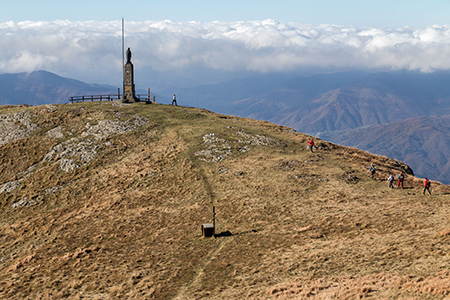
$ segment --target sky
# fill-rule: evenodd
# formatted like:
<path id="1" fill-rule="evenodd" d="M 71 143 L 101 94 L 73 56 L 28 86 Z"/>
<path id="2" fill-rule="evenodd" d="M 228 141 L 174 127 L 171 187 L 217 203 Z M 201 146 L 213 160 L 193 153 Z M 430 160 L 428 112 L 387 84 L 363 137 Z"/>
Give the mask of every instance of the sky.
<path id="1" fill-rule="evenodd" d="M 8 1 L 0 0 L 0 73 L 30 72 L 41 69 L 88 82 L 118 84 L 121 80 L 121 18 L 125 18 L 126 46 L 131 48 L 136 72 L 141 79 L 180 73 L 183 77 L 222 72 L 230 74 L 281 72 L 292 72 L 306 70 L 325 72 L 359 69 L 370 70 L 415 70 L 425 72 L 450 69 L 450 0 L 409 1 L 361 0 L 280 0 L 274 1 L 234 0 L 222 1 L 208 0 L 122 1 L 110 0 L 84 1 L 22 0 Z"/>
<path id="2" fill-rule="evenodd" d="M 124 18 L 131 21 L 164 20 L 168 19 L 177 22 L 199 21 L 204 22 L 220 21 L 227 22 L 273 19 L 282 22 L 291 22 L 316 25 L 327 24 L 375 27 L 424 26 L 449 23 L 450 9 L 450 0 L 340 0 L 234 0 L 221 1 L 213 0 L 156 0 L 129 0 L 125 1 L 109 0 L 82 0 L 72 1 L 50 0 L 19 0 L 11 1 L 0 0 L 1 7 L 0 14 L 0 22 L 12 21 L 17 22 L 29 20 L 34 21 L 53 21 L 57 20 L 86 21 L 92 20 L 101 21 L 110 21 Z"/>

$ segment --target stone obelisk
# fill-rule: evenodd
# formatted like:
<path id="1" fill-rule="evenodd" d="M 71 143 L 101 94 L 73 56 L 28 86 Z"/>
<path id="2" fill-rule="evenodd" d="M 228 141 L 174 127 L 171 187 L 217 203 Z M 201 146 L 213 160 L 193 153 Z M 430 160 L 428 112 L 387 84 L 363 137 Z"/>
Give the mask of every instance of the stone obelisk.
<path id="1" fill-rule="evenodd" d="M 126 52 L 127 61 L 126 62 L 124 66 L 124 70 L 123 91 L 123 95 L 122 99 L 121 99 L 123 103 L 128 103 L 139 102 L 139 100 L 135 95 L 134 73 L 134 69 L 133 65 L 131 61 L 131 51 L 129 47 Z"/>

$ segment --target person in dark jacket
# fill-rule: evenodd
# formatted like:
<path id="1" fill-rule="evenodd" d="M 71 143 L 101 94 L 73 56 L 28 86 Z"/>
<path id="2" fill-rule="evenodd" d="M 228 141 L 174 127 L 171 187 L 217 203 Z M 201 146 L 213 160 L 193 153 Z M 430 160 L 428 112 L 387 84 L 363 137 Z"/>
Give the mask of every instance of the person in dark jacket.
<path id="1" fill-rule="evenodd" d="M 431 196 L 430 188 L 429 190 L 431 183 L 426 177 L 425 179 L 424 188 L 423 195 L 425 195 L 425 191 L 428 190 L 428 191 Z"/>
<path id="2" fill-rule="evenodd" d="M 388 181 L 389 183 L 388 188 L 394 188 L 393 184 L 395 179 L 394 178 L 394 177 L 391 173 L 389 177 L 388 176 Z"/>
<path id="3" fill-rule="evenodd" d="M 372 180 L 375 173 L 376 169 L 372 163 L 369 169 L 371 176 Z"/>
<path id="4" fill-rule="evenodd" d="M 173 105 L 177 106 L 176 95 L 177 94 L 173 94 L 173 96 L 172 105 Z"/>

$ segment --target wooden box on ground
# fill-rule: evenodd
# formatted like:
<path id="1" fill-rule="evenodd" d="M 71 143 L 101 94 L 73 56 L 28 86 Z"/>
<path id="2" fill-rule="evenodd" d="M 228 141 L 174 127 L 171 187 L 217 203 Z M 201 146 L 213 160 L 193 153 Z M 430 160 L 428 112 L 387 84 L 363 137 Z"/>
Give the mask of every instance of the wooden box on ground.
<path id="1" fill-rule="evenodd" d="M 214 225 L 212 224 L 204 224 L 201 226 L 202 230 L 202 235 L 205 237 L 212 237 L 214 234 Z"/>

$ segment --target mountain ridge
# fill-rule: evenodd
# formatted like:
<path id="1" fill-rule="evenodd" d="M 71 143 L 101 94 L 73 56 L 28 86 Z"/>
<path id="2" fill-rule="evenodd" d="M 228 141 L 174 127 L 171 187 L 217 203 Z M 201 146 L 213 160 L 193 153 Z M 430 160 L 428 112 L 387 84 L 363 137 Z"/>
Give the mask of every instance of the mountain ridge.
<path id="1" fill-rule="evenodd" d="M 324 133 L 323 138 L 334 141 L 339 144 L 343 144 L 399 159 L 402 158 L 407 164 L 415 166 L 415 173 L 422 177 L 431 177 L 446 184 L 449 184 L 448 178 L 450 178 L 450 167 L 448 158 L 445 154 L 450 150 L 450 146 L 448 137 L 450 134 L 450 114 L 445 116 L 435 117 L 421 116 L 395 122 L 388 124 L 377 125 L 345 131 Z M 395 146 L 392 145 L 391 139 L 395 140 Z"/>
<path id="2" fill-rule="evenodd" d="M 0 298 L 5 299 L 29 298 L 196 299 L 233 299 L 328 298 L 331 294 L 340 299 L 413 297 L 439 299 L 448 293 L 449 233 L 448 214 L 450 187 L 432 180 L 432 196 L 422 196 L 423 180 L 415 177 L 409 167 L 400 161 L 316 139 L 314 153 L 305 148 L 310 136 L 273 123 L 219 114 L 203 109 L 157 104 L 123 104 L 115 101 L 21 107 L 17 106 L 0 106 L 2 124 L 25 135 L 5 138 L 0 150 Z M 386 180 L 388 174 L 406 173 L 405 189 L 389 189 Z M 201 225 L 212 222 L 214 206 L 216 237 L 202 237 Z M 378 168 L 373 180 L 369 177 L 368 167 L 372 162 Z"/>
<path id="3" fill-rule="evenodd" d="M 287 126 L 308 134 L 329 138 L 331 142 L 343 143 L 336 133 L 394 122 L 420 116 L 441 116 L 450 115 L 450 89 L 447 83 L 450 79 L 450 72 L 421 73 L 401 71 L 372 73 L 353 71 L 344 73 L 326 74 L 319 74 L 307 77 L 293 74 L 266 74 L 226 81 L 222 83 L 205 85 L 176 91 L 178 103 L 182 105 L 205 108 L 221 113 L 269 121 Z M 21 94 L 13 90 L 10 94 L 16 97 L 20 94 L 19 101 L 14 104 L 23 104 L 22 99 L 35 99 L 38 103 L 43 96 L 47 102 L 67 101 L 67 97 L 79 93 L 87 93 L 89 85 L 70 88 L 41 84 L 33 86 L 34 91 Z M 450 155 L 428 154 L 434 157 L 441 157 L 441 162 L 426 167 L 415 165 L 416 160 L 398 155 L 398 151 L 381 153 L 403 160 L 407 160 L 421 177 L 432 177 L 449 184 L 450 179 L 442 175 L 448 173 L 444 170 Z M 390 143 L 392 149 L 403 141 L 400 135 L 393 133 L 384 143 Z M 171 98 L 158 95 L 156 101 L 170 103 Z M 11 90 L 13 83 L 2 84 L 4 91 Z M 370 148 L 366 147 L 365 150 L 374 152 L 378 151 L 376 147 Z M 115 94 L 115 88 L 109 92 Z M 434 134 L 432 129 L 428 134 Z"/>

